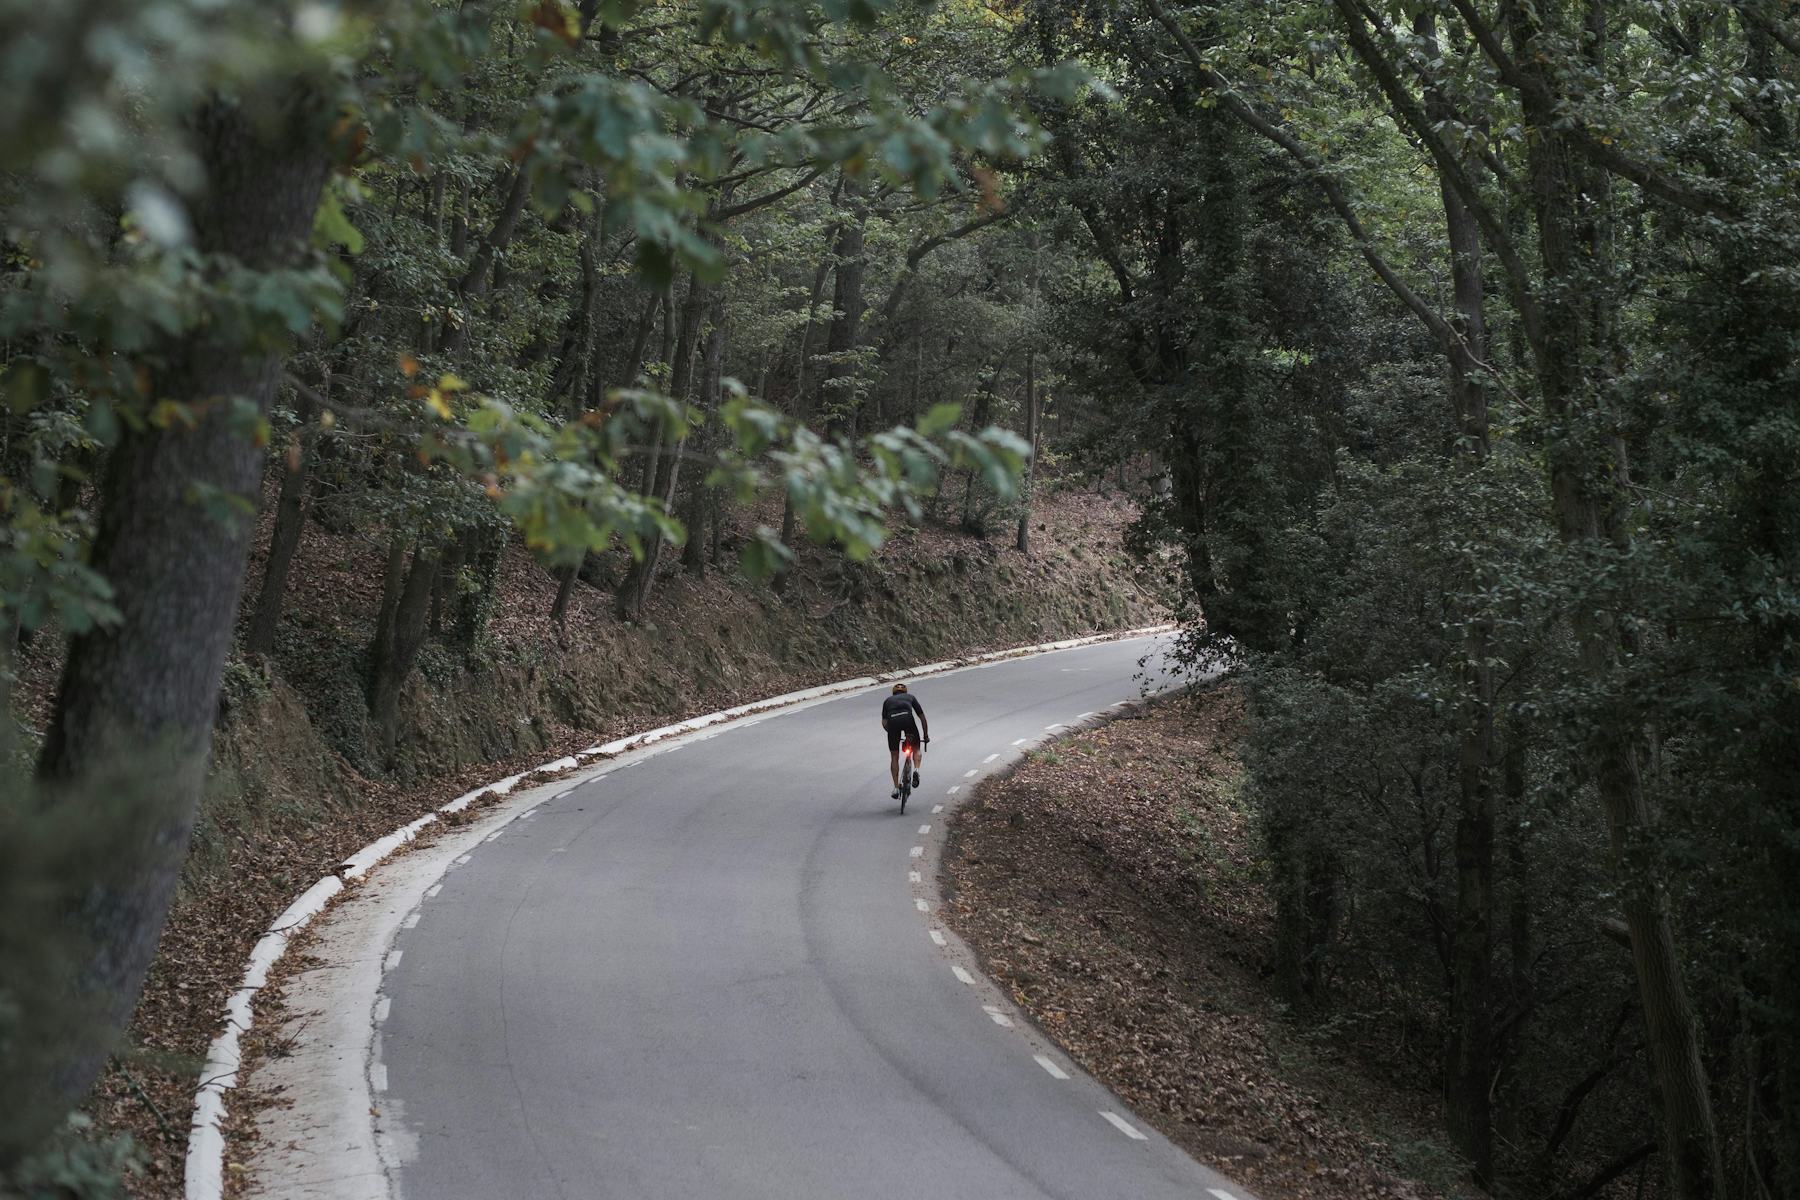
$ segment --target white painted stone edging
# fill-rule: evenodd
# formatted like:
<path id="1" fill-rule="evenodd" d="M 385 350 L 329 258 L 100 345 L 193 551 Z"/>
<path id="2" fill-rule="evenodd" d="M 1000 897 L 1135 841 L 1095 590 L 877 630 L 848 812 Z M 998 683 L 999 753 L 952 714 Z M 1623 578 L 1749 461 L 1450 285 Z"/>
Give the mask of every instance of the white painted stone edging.
<path id="1" fill-rule="evenodd" d="M 253 948 L 239 989 L 226 1002 L 221 1033 L 211 1043 L 197 1090 L 185 1164 L 185 1200 L 222 1200 L 226 1144 L 221 1127 L 225 1113 L 224 1094 L 237 1086 L 242 1036 L 252 1027 L 254 999 L 295 934 L 309 924 L 346 885 L 346 881 L 357 880 L 443 815 L 460 812 L 483 795 L 504 796 L 528 779 L 557 774 L 580 766 L 590 759 L 615 756 L 677 736 L 774 709 L 875 686 L 881 683 L 935 674 L 976 664 L 1170 632 L 1177 626 L 1166 624 L 994 652 L 836 682 L 730 708 L 595 746 L 470 791 L 362 848 L 295 900 L 275 921 Z"/>

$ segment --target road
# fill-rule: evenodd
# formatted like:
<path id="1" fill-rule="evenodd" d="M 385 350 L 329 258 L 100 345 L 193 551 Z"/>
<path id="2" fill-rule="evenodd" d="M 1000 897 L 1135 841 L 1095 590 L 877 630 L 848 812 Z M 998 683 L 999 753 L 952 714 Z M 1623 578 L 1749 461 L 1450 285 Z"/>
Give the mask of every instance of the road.
<path id="1" fill-rule="evenodd" d="M 1242 1198 L 1250 1194 L 1187 1158 L 1029 1028 L 935 921 L 934 868 L 946 805 L 1051 727 L 1139 694 L 1139 659 L 1162 643 L 1138 638 L 999 663 L 915 682 L 935 734 L 921 786 L 904 818 L 891 800 L 878 714 L 885 687 L 740 724 L 640 758 L 544 804 L 462 857 L 398 935 L 383 984 L 374 1072 L 390 1182 L 404 1200 L 599 1200 L 858 1200 Z"/>

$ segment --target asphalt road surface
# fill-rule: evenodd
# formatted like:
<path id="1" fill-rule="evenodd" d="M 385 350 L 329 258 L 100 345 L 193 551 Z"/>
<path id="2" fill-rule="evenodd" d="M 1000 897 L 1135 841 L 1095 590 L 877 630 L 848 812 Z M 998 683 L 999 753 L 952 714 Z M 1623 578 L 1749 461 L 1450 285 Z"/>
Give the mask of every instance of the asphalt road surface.
<path id="1" fill-rule="evenodd" d="M 1163 643 L 1140 638 L 1015 660 L 914 682 L 934 733 L 922 780 L 904 817 L 890 798 L 879 689 L 782 713 L 637 760 L 548 803 L 466 857 L 400 935 L 383 990 L 389 1005 L 373 1070 L 384 1074 L 381 1121 L 400 1159 L 389 1170 L 403 1200 L 737 1200 L 1239 1198 L 1250 1194 L 1187 1158 L 1034 1033 L 937 928 L 932 874 L 946 806 L 1048 728 L 1140 694 L 1139 659 Z"/>

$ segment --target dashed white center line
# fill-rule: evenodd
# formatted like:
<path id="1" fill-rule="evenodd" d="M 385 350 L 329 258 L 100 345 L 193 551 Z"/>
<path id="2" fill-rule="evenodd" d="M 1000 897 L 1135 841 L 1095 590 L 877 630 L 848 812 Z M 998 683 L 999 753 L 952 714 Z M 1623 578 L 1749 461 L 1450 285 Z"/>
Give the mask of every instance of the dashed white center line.
<path id="1" fill-rule="evenodd" d="M 1102 1111 L 1098 1114 L 1130 1138 L 1134 1140 L 1147 1140 L 1147 1136 L 1117 1114 L 1110 1111 Z"/>
<path id="2" fill-rule="evenodd" d="M 1059 1080 L 1066 1080 L 1070 1077 L 1055 1061 L 1044 1055 L 1035 1055 L 1033 1059 L 1053 1078 Z"/>
<path id="3" fill-rule="evenodd" d="M 922 882 L 922 876 L 920 872 L 912 870 L 909 874 L 909 882 L 917 884 Z"/>
<path id="4" fill-rule="evenodd" d="M 915 900 L 915 907 L 922 912 L 929 912 L 928 902 L 924 898 L 919 898 Z"/>
<path id="5" fill-rule="evenodd" d="M 443 884 L 435 884 L 426 891 L 426 897 L 435 897 L 441 892 Z"/>
<path id="6" fill-rule="evenodd" d="M 983 760 L 984 764 L 993 762 L 999 758 L 999 753 L 990 754 L 990 755 Z"/>
<path id="7" fill-rule="evenodd" d="M 469 854 L 465 854 L 456 858 L 455 861 L 458 865 L 466 864 L 470 861 L 472 856 Z"/>
<path id="8" fill-rule="evenodd" d="M 933 942 L 940 947 L 947 947 L 947 939 L 945 935 L 941 930 L 934 929 L 930 931 L 930 937 Z"/>
<path id="9" fill-rule="evenodd" d="M 384 972 L 391 972 L 396 968 L 402 959 L 403 951 L 396 949 L 389 952 L 385 960 L 383 968 Z"/>
<path id="10" fill-rule="evenodd" d="M 383 997 L 378 1000 L 374 1010 L 374 1020 L 378 1023 L 385 1022 L 391 1010 L 391 998 Z"/>
<path id="11" fill-rule="evenodd" d="M 386 1066 L 379 1062 L 371 1064 L 370 1072 L 373 1089 L 378 1092 L 385 1092 L 388 1087 L 388 1075 Z"/>
<path id="12" fill-rule="evenodd" d="M 959 965 L 953 965 L 951 969 L 956 978 L 966 985 L 973 986 L 976 982 L 974 978 L 966 969 Z"/>
<path id="13" fill-rule="evenodd" d="M 407 917 L 403 922 L 403 927 L 409 929 L 414 928 L 419 924 L 421 917 L 420 913 L 414 912 Z"/>
<path id="14" fill-rule="evenodd" d="M 984 1010 L 997 1025 L 1008 1028 L 1013 1026 L 1011 1019 L 1000 1009 L 994 1006 L 984 1006 Z"/>
<path id="15" fill-rule="evenodd" d="M 938 804 L 933 807 L 932 811 L 933 815 L 941 814 L 944 810 L 944 805 Z"/>
<path id="16" fill-rule="evenodd" d="M 914 845 L 910 851 L 910 856 L 914 858 L 918 858 L 922 857 L 924 851 L 924 847 L 920 845 Z"/>
<path id="17" fill-rule="evenodd" d="M 929 823 L 920 825 L 917 833 L 921 836 L 928 835 L 930 832 L 932 827 Z"/>

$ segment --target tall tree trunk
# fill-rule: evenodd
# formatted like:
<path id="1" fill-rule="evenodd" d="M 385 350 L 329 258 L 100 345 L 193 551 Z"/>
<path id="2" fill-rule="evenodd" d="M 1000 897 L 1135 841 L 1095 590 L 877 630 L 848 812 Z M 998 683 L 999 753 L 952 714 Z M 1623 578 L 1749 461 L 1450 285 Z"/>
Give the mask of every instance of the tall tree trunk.
<path id="1" fill-rule="evenodd" d="M 1608 360 L 1592 306 L 1593 274 L 1611 262 L 1593 208 L 1609 190 L 1610 180 L 1587 165 L 1572 145 L 1554 101 L 1557 79 L 1550 56 L 1537 55 L 1544 15 L 1519 5 L 1508 12 L 1516 57 L 1538 86 L 1520 91 L 1528 126 L 1528 170 L 1544 275 L 1544 343 L 1538 366 L 1544 407 L 1557 436 L 1548 453 L 1553 506 L 1562 540 L 1577 552 L 1612 549 L 1623 539 L 1620 491 L 1629 475 L 1616 442 L 1598 448 L 1576 430 L 1596 424 L 1605 381 L 1589 376 Z M 1653 826 L 1641 776 L 1642 732 L 1626 714 L 1592 733 L 1588 755 L 1592 778 L 1602 803 L 1632 951 L 1669 1179 L 1679 1200 L 1712 1200 L 1722 1187 L 1722 1161 L 1707 1075 L 1700 1053 L 1695 1016 L 1684 978 L 1666 892 L 1646 852 Z M 1571 618 L 1581 670 L 1602 691 L 1617 672 L 1624 636 L 1616 612 L 1581 600 Z M 1592 30 L 1603 6 L 1590 1 L 1586 25 Z"/>
<path id="2" fill-rule="evenodd" d="M 661 293 L 651 293 L 647 297 L 634 328 L 633 339 L 629 353 L 618 383 L 620 387 L 634 387 L 643 367 L 650 336 L 654 331 L 657 317 L 662 301 Z"/>
<path id="3" fill-rule="evenodd" d="M 587 390 L 582 385 L 594 368 L 593 360 L 597 330 L 596 306 L 601 282 L 595 242 L 599 235 L 599 222 L 596 218 L 587 236 L 582 238 L 578 255 L 582 277 L 580 298 L 562 334 L 550 385 L 550 397 L 563 411 L 566 419 L 578 415 Z"/>
<path id="4" fill-rule="evenodd" d="M 431 597 L 439 567 L 439 555 L 421 544 L 414 549 L 403 583 L 390 602 L 384 595 L 383 617 L 368 652 L 368 694 L 370 715 L 381 751 L 391 753 L 398 739 L 400 695 L 428 633 Z"/>
<path id="5" fill-rule="evenodd" d="M 1495 902 L 1494 856 L 1497 803 L 1493 777 L 1496 760 L 1492 631 L 1492 615 L 1478 609 L 1460 614 L 1464 624 L 1464 659 L 1457 772 L 1458 808 L 1454 839 L 1456 886 L 1451 944 L 1450 1022 L 1445 1058 L 1446 1119 L 1453 1140 L 1470 1163 L 1475 1180 L 1485 1189 L 1494 1186 L 1492 1084 L 1495 1071 L 1493 946 Z M 1449 321 L 1454 343 L 1446 348 L 1451 400 L 1459 436 L 1456 456 L 1471 479 L 1485 470 L 1489 459 L 1489 427 L 1484 372 L 1490 356 L 1480 233 L 1474 214 L 1448 179 L 1440 176 L 1440 191 L 1451 258 L 1454 308 Z M 1440 91 L 1428 88 L 1424 104 L 1433 120 L 1449 120 L 1453 110 Z M 1414 31 L 1423 41 L 1437 42 L 1435 16 L 1427 10 L 1415 16 Z M 1472 597 L 1485 593 L 1484 580 L 1470 579 L 1466 589 Z"/>
<path id="6" fill-rule="evenodd" d="M 858 427 L 857 401 L 854 392 L 856 369 L 850 358 L 859 343 L 866 302 L 864 291 L 866 272 L 865 233 L 867 210 L 862 182 L 851 178 L 843 183 L 848 209 L 841 219 L 835 247 L 834 289 L 833 298 L 834 315 L 828 331 L 826 349 L 828 360 L 820 386 L 819 411 L 825 415 L 827 430 L 833 434 L 854 433 Z"/>
<path id="7" fill-rule="evenodd" d="M 235 397 L 267 414 L 281 367 L 277 353 L 217 341 L 208 326 L 165 349 L 152 393 L 193 405 L 195 425 L 129 425 L 110 461 L 91 562 L 113 588 L 120 624 L 73 640 L 37 772 L 54 802 L 88 810 L 81 823 L 112 839 L 111 852 L 84 860 L 79 874 L 59 881 L 80 907 L 75 926 L 84 959 L 76 990 L 51 1021 L 79 1008 L 89 1019 L 69 1037 L 46 1037 L 32 1047 L 50 1069 L 12 1079 L 3 1140 L 47 1129 L 87 1090 L 132 1011 L 171 901 L 204 781 L 223 665 L 230 646 L 252 532 L 248 519 L 197 504 L 196 493 L 235 497 L 254 505 L 262 476 L 263 450 L 245 435 Z M 226 101 L 209 101 L 195 117 L 196 143 L 208 186 L 193 219 L 199 249 L 257 270 L 287 267 L 303 254 L 327 171 L 323 132 L 309 92 L 296 88 L 284 95 L 258 97 L 254 114 Z M 23 1037 L 35 1040 L 34 1014 L 27 1014 Z"/>
<path id="8" fill-rule="evenodd" d="M 696 274 L 691 276 L 681 309 L 672 357 L 669 395 L 685 405 L 691 386 L 702 315 L 705 310 L 708 289 Z M 662 428 L 647 466 L 644 492 L 672 511 L 680 471 L 680 429 Z M 615 607 L 620 619 L 637 620 L 650 596 L 663 548 L 662 538 L 650 538 L 641 559 L 631 565 L 616 594 Z M 669 335 L 665 328 L 665 346 Z"/>
<path id="9" fill-rule="evenodd" d="M 798 348 L 794 397 L 795 417 L 805 420 L 808 394 L 808 374 L 811 337 L 824 284 L 831 262 L 830 257 L 823 257 L 817 267 L 809 295 L 806 320 L 801 328 Z M 796 512 L 792 496 L 784 487 L 784 504 L 780 538 L 783 545 L 792 548 L 796 524 Z M 772 589 L 778 596 L 784 593 L 790 580 L 792 567 L 787 565 L 778 570 L 771 582 Z"/>
<path id="10" fill-rule="evenodd" d="M 983 538 L 987 537 L 986 508 L 978 509 L 976 505 L 977 489 L 977 473 L 973 468 L 967 472 L 960 524 L 961 531 L 973 537 Z M 999 369 L 997 366 L 989 375 L 979 396 L 971 422 L 971 428 L 977 430 L 985 428 L 990 419 L 994 388 L 998 379 Z"/>
<path id="11" fill-rule="evenodd" d="M 462 321 L 449 324 L 443 342 L 444 351 L 454 354 L 462 353 L 468 346 L 470 329 L 475 319 L 473 303 L 486 295 L 496 258 L 510 242 L 531 193 L 530 176 L 523 168 L 515 168 L 499 213 L 488 233 L 477 247 L 456 289 L 462 304 Z"/>
<path id="12" fill-rule="evenodd" d="M 567 611 L 580 568 L 577 564 L 559 568 L 557 575 L 559 586 L 550 614 L 552 622 L 559 627 L 565 624 Z"/>
<path id="13" fill-rule="evenodd" d="M 704 453 L 712 448 L 717 432 L 716 423 L 726 341 L 724 292 L 716 289 L 713 293 L 699 394 L 699 403 L 704 421 L 696 449 Z M 706 523 L 716 509 L 718 491 L 699 478 L 690 489 L 684 517 L 687 533 L 682 559 L 684 568 L 691 575 L 701 576 L 705 574 L 708 556 L 708 542 L 705 536 Z"/>
<path id="14" fill-rule="evenodd" d="M 314 439 L 308 426 L 313 414 L 313 404 L 307 393 L 300 393 L 295 402 L 298 422 L 283 473 L 265 570 L 245 642 L 247 653 L 266 656 L 273 651 L 282 613 L 288 576 L 305 525 L 305 500 Z M 329 397 L 332 375 L 327 365 L 319 394 Z"/>
<path id="15" fill-rule="evenodd" d="M 1026 423 L 1025 438 L 1030 450 L 1022 485 L 1021 510 L 1017 528 L 1016 547 L 1021 554 L 1031 555 L 1030 527 L 1033 511 L 1036 465 L 1039 450 L 1041 410 L 1035 370 L 1035 349 L 1027 352 L 1024 383 L 1025 387 L 1024 403 Z"/>

